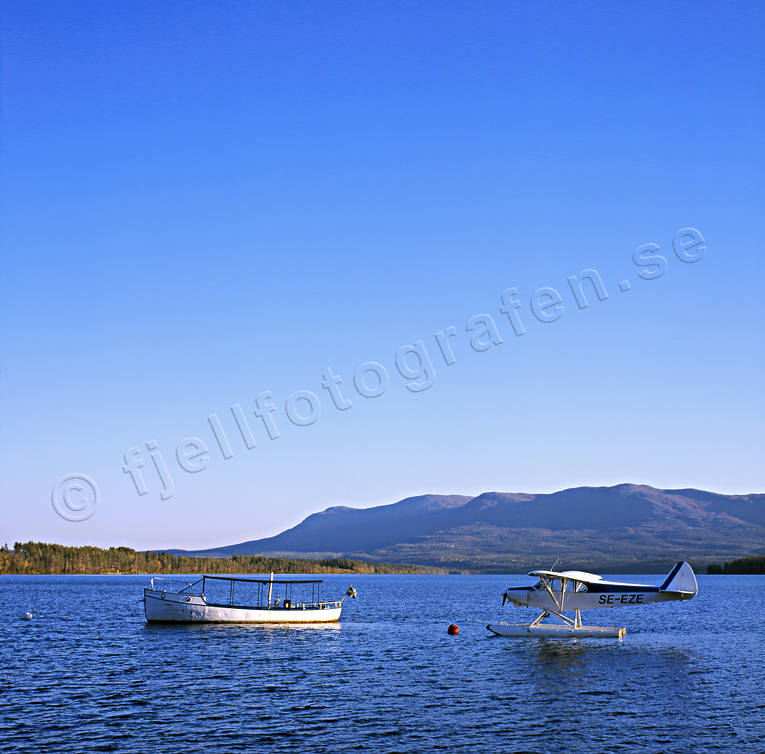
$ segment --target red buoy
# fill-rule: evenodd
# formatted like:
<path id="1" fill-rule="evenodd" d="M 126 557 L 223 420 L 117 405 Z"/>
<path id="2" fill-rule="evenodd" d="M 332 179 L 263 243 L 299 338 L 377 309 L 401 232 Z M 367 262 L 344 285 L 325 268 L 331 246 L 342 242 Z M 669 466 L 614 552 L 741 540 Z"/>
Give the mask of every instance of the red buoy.
<path id="1" fill-rule="evenodd" d="M 459 629 L 457 625 L 455 624 L 450 624 L 446 632 L 450 635 L 455 635 L 459 634 Z"/>

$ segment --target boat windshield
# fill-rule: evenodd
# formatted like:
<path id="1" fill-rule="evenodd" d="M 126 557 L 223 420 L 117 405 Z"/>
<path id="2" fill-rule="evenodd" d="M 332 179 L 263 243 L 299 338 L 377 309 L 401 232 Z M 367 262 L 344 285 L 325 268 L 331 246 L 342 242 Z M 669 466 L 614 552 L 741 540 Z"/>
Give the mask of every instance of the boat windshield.
<path id="1" fill-rule="evenodd" d="M 201 579 L 197 579 L 192 581 L 181 579 L 177 579 L 166 577 L 153 577 L 150 582 L 152 589 L 163 592 L 182 593 L 194 593 L 194 586 L 201 583 Z M 201 590 L 197 590 L 197 593 L 201 594 Z"/>

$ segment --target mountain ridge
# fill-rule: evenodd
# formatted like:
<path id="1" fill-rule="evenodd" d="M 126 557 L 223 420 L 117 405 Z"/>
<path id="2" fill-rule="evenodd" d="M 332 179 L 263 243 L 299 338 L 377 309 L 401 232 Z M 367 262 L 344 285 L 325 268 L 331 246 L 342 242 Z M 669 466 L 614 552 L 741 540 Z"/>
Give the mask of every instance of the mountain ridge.
<path id="1" fill-rule="evenodd" d="M 551 493 L 485 492 L 475 496 L 424 494 L 369 508 L 332 506 L 307 516 L 303 521 L 277 535 L 204 550 L 166 550 L 175 554 L 199 556 L 254 555 L 346 557 L 376 561 L 391 561 L 464 570 L 494 571 L 537 566 L 541 562 L 563 558 L 567 564 L 606 567 L 618 563 L 688 559 L 701 563 L 765 553 L 765 494 L 728 495 L 692 488 L 660 489 L 647 485 L 624 483 L 606 487 L 579 486 Z"/>

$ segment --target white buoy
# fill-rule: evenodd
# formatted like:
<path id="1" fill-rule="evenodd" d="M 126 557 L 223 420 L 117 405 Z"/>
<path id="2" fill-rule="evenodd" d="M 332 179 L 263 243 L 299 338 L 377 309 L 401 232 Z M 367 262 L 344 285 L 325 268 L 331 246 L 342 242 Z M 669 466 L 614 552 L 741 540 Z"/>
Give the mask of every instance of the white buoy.
<path id="1" fill-rule="evenodd" d="M 23 617 L 24 620 L 32 620 L 33 618 L 33 614 L 30 612 L 26 612 Z"/>

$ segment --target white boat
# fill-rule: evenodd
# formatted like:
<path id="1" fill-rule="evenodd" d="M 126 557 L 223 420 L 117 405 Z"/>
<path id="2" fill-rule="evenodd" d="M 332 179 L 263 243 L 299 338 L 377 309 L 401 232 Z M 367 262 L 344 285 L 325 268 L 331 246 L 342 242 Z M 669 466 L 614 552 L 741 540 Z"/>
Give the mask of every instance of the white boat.
<path id="1" fill-rule="evenodd" d="M 341 599 L 332 601 L 322 600 L 320 594 L 322 579 L 274 579 L 272 573 L 270 578 L 232 577 L 205 574 L 195 581 L 182 586 L 164 578 L 152 578 L 150 587 L 144 589 L 144 609 L 147 622 L 218 623 L 258 623 L 265 624 L 296 623 L 300 624 L 335 623 L 339 621 L 345 597 L 357 597 L 351 585 Z M 247 597 L 242 603 L 236 600 L 235 585 L 249 584 Z M 305 593 L 298 589 L 298 598 L 293 597 L 294 587 L 304 587 Z M 207 589 L 211 586 L 218 593 L 213 597 L 207 594 Z M 306 593 L 310 586 L 310 600 Z"/>

